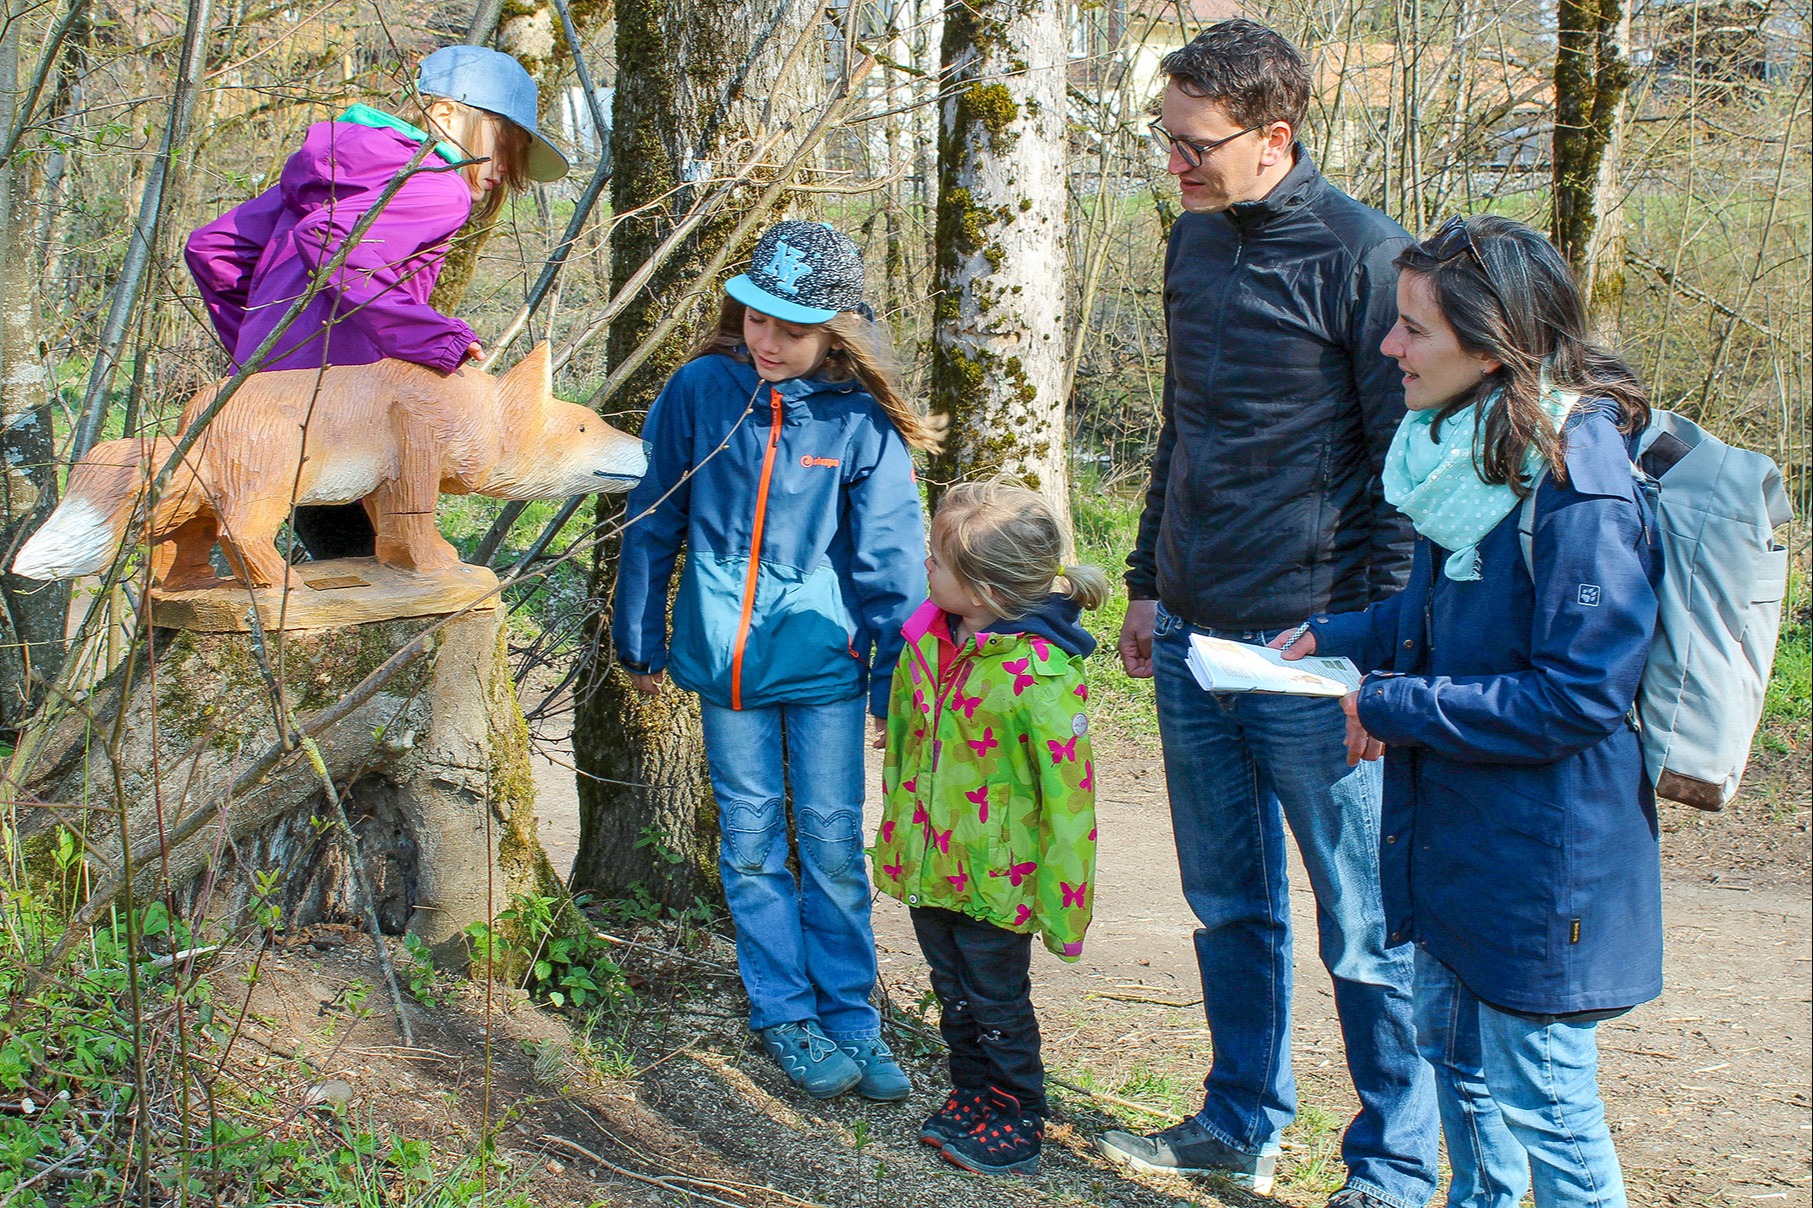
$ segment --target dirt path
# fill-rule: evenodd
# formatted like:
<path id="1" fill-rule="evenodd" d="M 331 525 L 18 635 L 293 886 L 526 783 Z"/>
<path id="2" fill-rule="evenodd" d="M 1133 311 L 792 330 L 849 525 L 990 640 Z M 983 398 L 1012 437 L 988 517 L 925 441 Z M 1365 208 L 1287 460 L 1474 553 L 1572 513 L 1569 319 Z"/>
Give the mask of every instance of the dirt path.
<path id="1" fill-rule="evenodd" d="M 1635 1204 L 1809 1204 L 1810 951 L 1805 818 L 1704 817 L 1667 805 L 1665 993 L 1659 1000 L 1603 1027 L 1602 1083 Z M 1173 1112 L 1194 1111 L 1209 1053 L 1190 938 L 1194 923 L 1180 894 L 1161 767 L 1149 742 L 1100 742 L 1100 847 L 1096 922 L 1083 959 L 1070 967 L 1039 955 L 1033 973 L 1052 1073 L 1075 1087 Z M 1276 1196 L 1287 1203 L 1318 1204 L 1339 1182 L 1338 1131 L 1354 1110 L 1328 983 L 1314 949 L 1313 904 L 1300 866 L 1292 859 L 1298 985 L 1294 1053 L 1304 1110 L 1286 1139 L 1286 1163 Z M 1060 1086 L 1056 1178 L 1098 1203 L 1137 1193 L 1089 1154 L 1090 1133 L 1111 1122 L 1154 1126 L 1164 1121 Z M 904 908 L 881 898 L 874 917 L 884 981 L 897 1005 L 918 1002 L 928 987 Z M 544 838 L 558 868 L 568 862 L 578 831 L 570 772 L 545 764 L 540 811 Z M 905 1129 L 936 1093 L 937 1061 L 927 1056 L 925 1085 L 908 1110 L 824 1108 L 828 1117 L 863 1111 L 877 1129 Z M 1145 1190 L 1219 1203 L 1216 1192 L 1158 1180 Z M 971 1186 L 964 1203 L 1023 1202 L 1019 1192 Z M 716 1118 L 720 1113 L 688 1096 L 688 1115 Z M 930 1157 L 907 1148 L 898 1160 L 924 1167 Z M 754 1078 L 764 1080 L 759 1058 L 744 1060 Z M 871 766 L 871 829 L 874 824 L 876 767 Z M 839 1202 L 885 1202 L 888 1198 L 844 1197 Z M 1258 1202 L 1223 1188 L 1229 1202 Z M 725 1005 L 740 1008 L 734 986 Z"/>

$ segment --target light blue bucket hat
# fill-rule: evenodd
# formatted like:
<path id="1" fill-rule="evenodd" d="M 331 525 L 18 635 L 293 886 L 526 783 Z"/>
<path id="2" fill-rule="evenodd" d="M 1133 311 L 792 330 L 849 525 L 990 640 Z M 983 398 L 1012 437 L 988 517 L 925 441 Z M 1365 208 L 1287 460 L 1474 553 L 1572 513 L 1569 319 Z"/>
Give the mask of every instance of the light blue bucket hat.
<path id="1" fill-rule="evenodd" d="M 528 133 L 531 139 L 527 159 L 528 176 L 535 181 L 553 181 L 568 174 L 567 159 L 537 128 L 538 91 L 535 82 L 514 56 L 488 48 L 468 45 L 451 45 L 432 52 L 420 64 L 417 88 L 423 96 L 451 99 L 507 119 Z"/>

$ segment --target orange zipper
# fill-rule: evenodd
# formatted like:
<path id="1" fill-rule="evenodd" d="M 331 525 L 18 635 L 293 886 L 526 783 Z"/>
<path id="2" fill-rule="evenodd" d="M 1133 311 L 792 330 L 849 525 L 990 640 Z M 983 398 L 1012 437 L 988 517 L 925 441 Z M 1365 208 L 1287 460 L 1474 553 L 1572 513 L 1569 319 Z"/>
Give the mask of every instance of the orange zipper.
<path id="1" fill-rule="evenodd" d="M 782 427 L 782 399 L 777 390 L 771 388 L 772 424 L 760 478 L 753 522 L 750 554 L 746 575 L 740 622 L 734 647 L 731 674 L 731 706 L 733 710 L 741 710 L 741 685 L 744 654 L 752 622 L 759 568 L 759 561 L 768 494 Z"/>

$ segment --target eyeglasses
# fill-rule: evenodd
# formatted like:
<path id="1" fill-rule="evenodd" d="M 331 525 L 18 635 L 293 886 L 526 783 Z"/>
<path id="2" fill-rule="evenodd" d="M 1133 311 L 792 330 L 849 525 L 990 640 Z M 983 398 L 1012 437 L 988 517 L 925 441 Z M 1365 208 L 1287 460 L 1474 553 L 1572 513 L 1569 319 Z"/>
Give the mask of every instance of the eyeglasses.
<path id="1" fill-rule="evenodd" d="M 1425 252 L 1439 261 L 1447 262 L 1469 253 L 1479 267 L 1488 287 L 1503 308 L 1508 312 L 1510 308 L 1495 276 L 1491 265 L 1473 242 L 1465 218 L 1457 214 L 1443 223 L 1436 233 L 1421 245 Z"/>
<path id="2" fill-rule="evenodd" d="M 1226 137 L 1210 141 L 1193 140 L 1174 135 L 1158 121 L 1152 121 L 1148 127 L 1151 144 L 1158 153 L 1167 157 L 1174 149 L 1191 168 L 1200 167 L 1204 158 L 1220 147 L 1244 135 L 1264 128 L 1268 123 L 1251 126 Z"/>

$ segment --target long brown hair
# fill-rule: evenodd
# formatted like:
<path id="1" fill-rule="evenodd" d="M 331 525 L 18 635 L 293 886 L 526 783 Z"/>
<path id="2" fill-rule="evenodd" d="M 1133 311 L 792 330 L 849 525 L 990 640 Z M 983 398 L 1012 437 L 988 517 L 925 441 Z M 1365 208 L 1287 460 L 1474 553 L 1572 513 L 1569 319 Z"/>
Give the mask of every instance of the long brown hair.
<path id="1" fill-rule="evenodd" d="M 894 357 L 886 332 L 880 323 L 854 311 L 844 311 L 822 324 L 834 337 L 834 346 L 813 376 L 823 381 L 857 381 L 873 397 L 910 447 L 933 452 L 941 448 L 946 424 L 941 417 L 928 416 L 901 394 L 895 383 Z M 743 336 L 746 305 L 725 294 L 715 326 L 695 346 L 688 360 L 721 353 L 748 364 L 750 360 Z"/>
<path id="2" fill-rule="evenodd" d="M 1427 283 L 1463 350 L 1500 361 L 1501 367 L 1437 413 L 1436 426 L 1469 404 L 1486 404 L 1482 438 L 1476 457 L 1482 481 L 1511 486 L 1521 497 L 1530 489 L 1522 469 L 1532 446 L 1538 449 L 1556 479 L 1565 480 L 1562 440 L 1540 405 L 1545 387 L 1613 400 L 1619 408 L 1619 428 L 1628 435 L 1647 427 L 1650 410 L 1648 396 L 1623 358 L 1591 338 L 1585 301 L 1568 263 L 1545 237 L 1523 223 L 1490 214 L 1465 218 L 1465 240 L 1443 240 L 1445 256 L 1433 249 L 1434 239 L 1407 247 L 1394 261 L 1401 271 L 1415 273 Z"/>
<path id="3" fill-rule="evenodd" d="M 515 123 L 499 115 L 445 97 L 423 97 L 423 126 L 435 137 L 445 137 L 457 145 L 469 138 L 472 130 L 480 123 L 491 123 L 496 132 L 492 157 L 500 177 L 500 184 L 475 203 L 468 224 L 485 225 L 493 221 L 511 194 L 521 190 L 529 183 L 528 168 L 530 135 Z M 461 175 L 470 184 L 476 184 L 480 173 L 487 165 L 478 162 L 461 169 Z M 436 122 L 429 112 L 439 105 L 451 106 L 455 122 Z"/>

